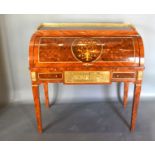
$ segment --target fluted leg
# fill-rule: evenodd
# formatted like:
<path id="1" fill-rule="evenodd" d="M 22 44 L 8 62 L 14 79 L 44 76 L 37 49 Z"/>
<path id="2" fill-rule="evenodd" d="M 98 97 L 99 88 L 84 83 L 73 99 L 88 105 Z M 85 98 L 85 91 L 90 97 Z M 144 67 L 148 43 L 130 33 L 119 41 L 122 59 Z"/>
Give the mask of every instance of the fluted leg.
<path id="1" fill-rule="evenodd" d="M 132 108 L 132 112 L 131 123 L 131 131 L 134 131 L 135 128 L 137 115 L 139 102 L 140 100 L 141 85 L 142 84 L 135 84 L 134 91 L 134 96 Z"/>
<path id="2" fill-rule="evenodd" d="M 44 91 L 45 99 L 45 103 L 46 107 L 49 107 L 49 103 L 48 90 L 48 83 L 44 83 L 43 86 L 44 84 Z"/>
<path id="3" fill-rule="evenodd" d="M 128 82 L 124 82 L 124 97 L 123 102 L 124 110 L 126 108 L 128 100 L 128 95 L 129 83 Z"/>
<path id="4" fill-rule="evenodd" d="M 38 128 L 38 132 L 41 133 L 42 133 L 42 126 L 41 111 L 40 103 L 39 94 L 39 86 L 37 85 L 32 85 L 32 89 L 34 101 L 35 108 L 36 118 Z"/>

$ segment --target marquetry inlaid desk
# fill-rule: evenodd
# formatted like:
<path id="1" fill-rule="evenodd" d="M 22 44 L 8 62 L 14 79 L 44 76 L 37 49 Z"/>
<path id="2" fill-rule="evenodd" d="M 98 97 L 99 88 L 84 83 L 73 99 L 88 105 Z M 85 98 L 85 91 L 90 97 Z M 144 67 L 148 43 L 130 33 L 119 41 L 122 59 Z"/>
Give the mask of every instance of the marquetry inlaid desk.
<path id="1" fill-rule="evenodd" d="M 40 106 L 39 95 L 39 90 L 38 88 L 40 84 L 44 84 L 45 100 L 45 105 L 49 108 L 48 87 L 48 83 L 80 84 L 110 84 L 113 82 L 124 82 L 124 109 L 127 105 L 129 83 L 134 83 L 134 96 L 132 109 L 131 126 L 131 132 L 135 129 L 136 120 L 141 89 L 142 81 L 142 77 L 144 69 L 144 50 L 141 36 L 140 36 L 136 30 L 132 25 L 119 23 L 50 23 L 46 23 L 39 26 L 37 30 L 33 35 L 30 42 L 29 53 L 29 67 L 31 76 L 32 84 L 32 89 L 34 100 L 36 114 L 36 118 L 39 132 L 42 132 L 41 110 Z"/>

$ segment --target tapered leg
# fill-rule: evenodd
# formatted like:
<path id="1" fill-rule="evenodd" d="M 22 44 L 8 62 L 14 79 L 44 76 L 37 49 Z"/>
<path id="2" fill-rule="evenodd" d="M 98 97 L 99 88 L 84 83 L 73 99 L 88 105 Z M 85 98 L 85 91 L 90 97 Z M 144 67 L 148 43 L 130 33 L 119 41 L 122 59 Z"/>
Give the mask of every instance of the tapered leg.
<path id="1" fill-rule="evenodd" d="M 139 102 L 140 100 L 141 85 L 142 84 L 135 84 L 134 91 L 134 96 L 132 108 L 132 112 L 131 123 L 131 131 L 134 131 L 135 128 L 137 115 Z"/>
<path id="2" fill-rule="evenodd" d="M 124 82 L 124 97 L 123 102 L 124 110 L 126 108 L 128 100 L 128 93 L 129 83 L 128 82 Z"/>
<path id="3" fill-rule="evenodd" d="M 39 86 L 37 85 L 32 85 L 32 89 L 34 101 L 35 108 L 36 118 L 38 128 L 38 132 L 41 133 L 42 133 L 42 127 L 41 112 L 40 102 L 39 95 Z"/>
<path id="4" fill-rule="evenodd" d="M 44 91 L 45 99 L 45 103 L 46 107 L 49 107 L 49 103 L 48 90 L 48 83 L 44 83 L 43 86 L 44 84 Z"/>

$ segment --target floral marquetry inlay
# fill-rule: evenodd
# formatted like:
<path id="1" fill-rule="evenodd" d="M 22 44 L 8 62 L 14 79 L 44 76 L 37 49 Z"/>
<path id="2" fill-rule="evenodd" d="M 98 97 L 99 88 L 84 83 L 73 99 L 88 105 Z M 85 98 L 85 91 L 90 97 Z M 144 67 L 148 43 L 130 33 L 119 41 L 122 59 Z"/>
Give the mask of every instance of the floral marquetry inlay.
<path id="1" fill-rule="evenodd" d="M 76 39 L 73 43 L 71 49 L 72 47 L 72 50 L 74 57 L 80 61 L 85 62 L 90 62 L 94 61 L 101 55 L 102 49 L 102 44 L 99 40 L 90 38 L 79 38 L 81 39 Z"/>

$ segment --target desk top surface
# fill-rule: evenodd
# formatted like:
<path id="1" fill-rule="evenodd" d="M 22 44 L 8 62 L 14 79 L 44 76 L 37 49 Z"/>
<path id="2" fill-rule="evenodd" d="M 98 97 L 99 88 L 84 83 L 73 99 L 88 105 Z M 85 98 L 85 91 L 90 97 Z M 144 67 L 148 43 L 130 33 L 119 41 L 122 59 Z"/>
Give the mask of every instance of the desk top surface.
<path id="1" fill-rule="evenodd" d="M 51 36 L 51 35 L 56 36 L 83 36 L 81 35 L 88 36 L 103 36 L 105 35 L 110 36 L 111 34 L 114 35 L 126 35 L 124 36 L 133 35 L 139 35 L 134 26 L 130 24 L 122 23 L 43 23 L 38 27 L 37 32 L 38 33 L 44 36 L 44 35 Z"/>
<path id="2" fill-rule="evenodd" d="M 119 23 L 45 23 L 41 24 L 38 28 L 38 30 L 61 30 L 59 29 L 64 30 L 94 30 L 92 29 L 97 30 L 129 30 L 129 31 L 134 29 L 134 28 L 131 24 Z"/>

